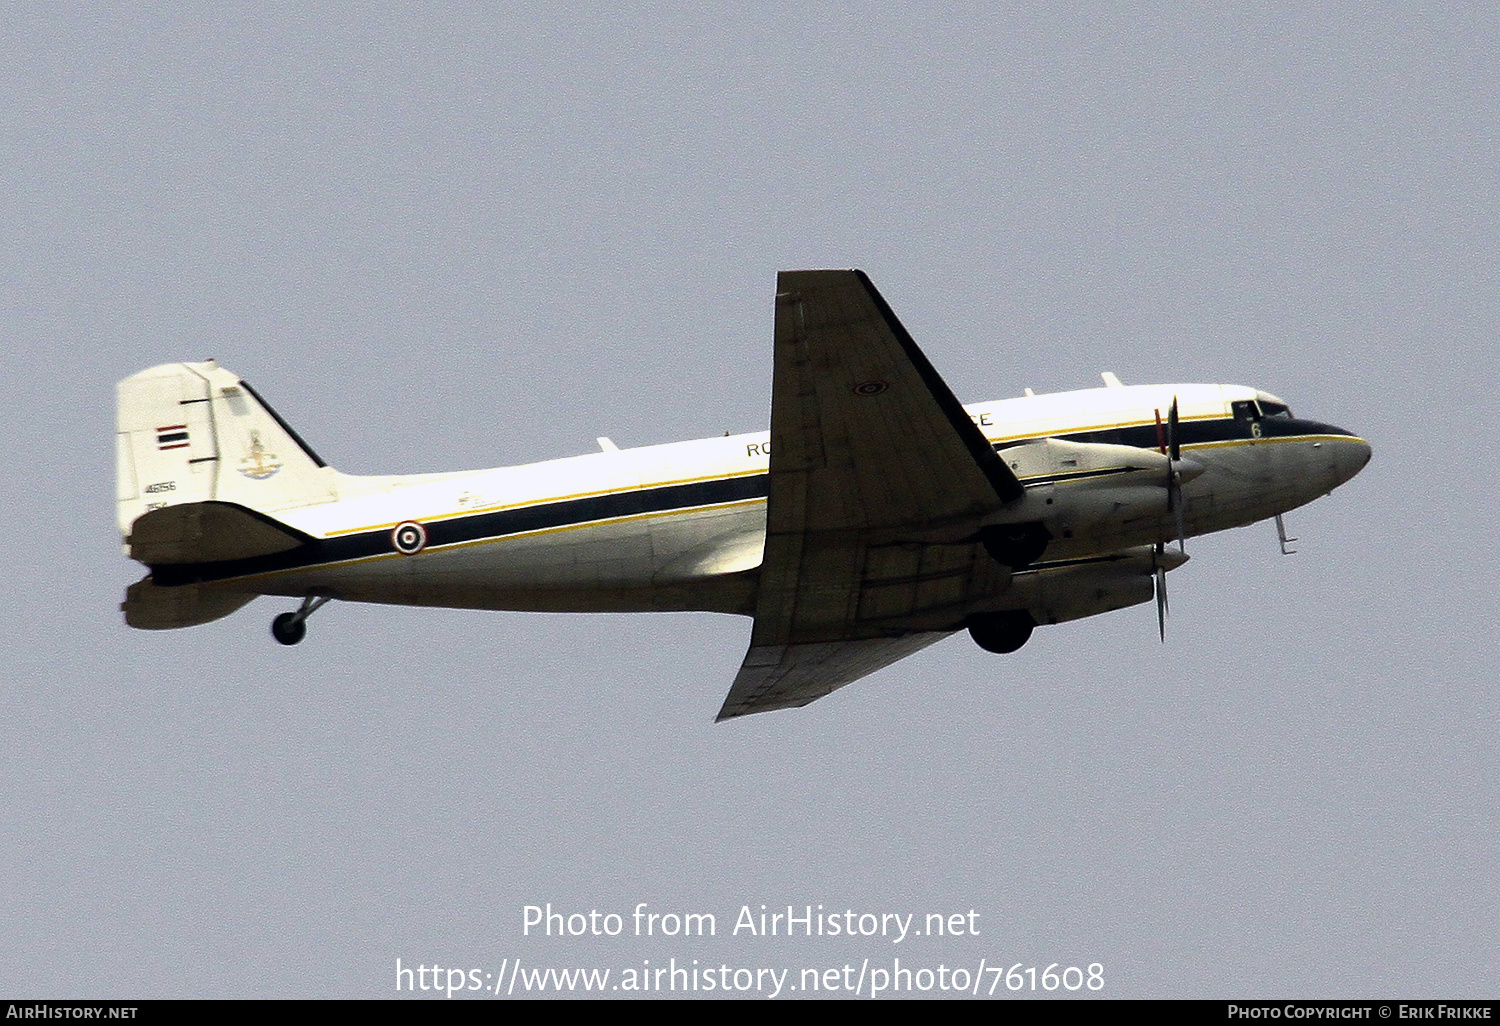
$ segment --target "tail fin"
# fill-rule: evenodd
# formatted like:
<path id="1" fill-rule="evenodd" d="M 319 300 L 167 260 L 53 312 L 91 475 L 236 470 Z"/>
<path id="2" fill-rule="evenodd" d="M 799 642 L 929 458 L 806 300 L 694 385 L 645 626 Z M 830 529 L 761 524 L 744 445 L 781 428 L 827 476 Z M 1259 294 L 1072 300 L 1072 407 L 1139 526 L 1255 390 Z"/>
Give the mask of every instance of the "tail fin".
<path id="1" fill-rule="evenodd" d="M 117 484 L 118 519 L 122 534 L 128 536 L 136 520 L 147 512 L 188 503 L 229 502 L 264 514 L 337 499 L 336 475 L 246 383 L 214 362 L 164 364 L 131 376 L 118 385 Z"/>

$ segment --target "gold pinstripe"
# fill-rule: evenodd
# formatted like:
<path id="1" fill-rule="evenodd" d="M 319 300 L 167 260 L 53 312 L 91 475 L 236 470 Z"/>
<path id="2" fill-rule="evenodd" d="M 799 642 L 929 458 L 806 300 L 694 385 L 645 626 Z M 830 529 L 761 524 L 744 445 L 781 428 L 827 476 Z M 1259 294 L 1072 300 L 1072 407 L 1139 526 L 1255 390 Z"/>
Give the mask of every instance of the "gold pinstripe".
<path id="1" fill-rule="evenodd" d="M 1214 449 L 1255 445 L 1310 441 L 1353 442 L 1368 444 L 1364 439 L 1347 435 L 1310 434 L 1302 435 L 1240 439 L 1229 439 L 1180 445 L 1182 451 L 1193 449 Z M 1017 478 L 1022 481 L 1029 481 L 1045 477 L 1057 477 L 1055 473 L 1044 472 Z M 1077 471 L 1071 478 L 1095 477 L 1100 471 Z M 1040 438 L 1055 437 L 1050 435 L 1022 436 Z M 1148 472 L 1155 468 L 1138 468 L 1138 472 Z M 1069 477 L 1065 476 L 1057 483 L 1068 483 Z M 1159 450 L 1151 449 L 1146 451 L 1156 452 Z"/>
<path id="2" fill-rule="evenodd" d="M 566 532 L 607 524 L 625 523 L 675 515 L 698 510 L 725 509 L 766 503 L 763 497 L 722 503 L 717 503 L 593 520 L 430 547 L 421 552 L 450 551 L 463 548 Z M 398 552 L 389 552 L 345 560 L 321 563 L 229 578 L 223 580 L 244 581 L 256 580 L 331 568 L 339 568 L 395 558 L 412 558 Z"/>
<path id="3" fill-rule="evenodd" d="M 1091 425 L 1085 424 L 1070 427 L 1056 431 L 1039 433 L 1028 433 L 1006 436 L 998 436 L 987 439 L 993 444 L 998 444 L 1028 439 L 1055 437 L 1061 434 L 1070 434 L 1148 426 L 1155 426 L 1156 422 L 1154 418 L 1100 423 Z M 1209 421 L 1226 419 L 1224 414 L 1199 414 L 1201 415 L 1179 417 L 1179 424 L 1191 421 Z M 1165 419 L 1162 426 L 1165 430 Z"/>
<path id="4" fill-rule="evenodd" d="M 487 513 L 540 506 L 564 501 L 710 481 L 731 480 L 766 473 L 766 470 L 756 469 L 720 475 L 707 475 L 643 484 L 637 488 L 604 489 L 440 514 L 422 519 L 422 523 L 433 523 Z M 441 546 L 445 550 L 499 541 L 561 532 L 606 523 L 620 523 L 680 513 L 689 510 L 765 503 L 764 497 L 747 500 L 608 518 Z M 1181 445 L 1181 450 L 1218 448 L 1315 440 L 1339 442 L 1364 441 L 1347 435 L 1297 435 L 1271 438 L 1230 439 Z M 331 538 L 372 531 L 392 529 L 405 519 L 386 523 L 335 530 L 322 537 Z M 1154 419 L 1149 421 L 1132 421 L 1070 429 L 1069 433 L 1155 425 Z M 400 555 L 389 553 L 336 563 L 320 564 L 316 566 L 343 566 Z M 1030 434 L 991 439 L 992 443 L 1024 439 L 1056 437 L 1054 434 Z M 293 568 L 239 579 L 246 579 L 300 572 L 308 568 Z M 1182 417 L 1181 422 L 1224 419 L 1221 416 Z M 1050 475 L 1038 474 L 1017 479 L 1027 481 Z"/>
<path id="5" fill-rule="evenodd" d="M 572 500 L 654 488 L 721 480 L 729 480 L 766 473 L 766 470 L 755 469 L 721 475 L 705 475 L 643 484 L 636 488 L 612 488 L 543 498 L 508 504 L 500 504 L 439 514 L 422 519 L 422 523 L 431 523 L 478 514 L 525 508 Z M 1155 424 L 1154 420 L 1125 421 L 1069 428 L 1068 433 L 1104 430 L 1151 425 Z M 371 531 L 391 529 L 406 520 L 388 522 L 335 530 L 323 535 L 324 539 Z M 992 444 L 1023 439 L 1054 437 L 1055 433 L 1002 436 L 987 439 Z M 1200 415 L 1192 417 L 1182 417 L 1180 422 L 1222 419 L 1222 415 Z"/>
<path id="6" fill-rule="evenodd" d="M 1307 441 L 1358 442 L 1368 445 L 1367 441 L 1359 437 L 1347 435 L 1309 434 L 1303 435 L 1220 440 L 1181 445 L 1181 449 L 1216 448 L 1223 448 L 1248 445 L 1290 443 Z"/>
<path id="7" fill-rule="evenodd" d="M 553 496 L 508 504 L 500 504 L 433 515 L 422 519 L 421 523 L 432 523 L 487 513 L 540 506 L 579 499 L 711 481 L 730 480 L 767 473 L 764 469 L 721 474 L 716 474 L 644 484 L 637 487 L 610 488 L 558 496 Z M 340 529 L 327 533 L 323 537 L 330 538 L 372 531 L 390 529 L 407 520 L 403 519 L 386 523 Z"/>

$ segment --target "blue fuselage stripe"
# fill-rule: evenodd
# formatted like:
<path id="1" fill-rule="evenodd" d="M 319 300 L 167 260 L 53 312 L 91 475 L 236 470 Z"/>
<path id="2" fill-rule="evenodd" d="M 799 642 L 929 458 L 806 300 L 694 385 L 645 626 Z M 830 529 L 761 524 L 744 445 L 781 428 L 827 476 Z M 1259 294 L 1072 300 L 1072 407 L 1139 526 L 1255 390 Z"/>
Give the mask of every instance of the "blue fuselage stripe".
<path id="1" fill-rule="evenodd" d="M 646 514 L 661 513 L 766 497 L 769 475 L 761 474 L 683 484 L 651 487 L 425 522 L 428 549 Z M 339 563 L 395 552 L 388 529 L 383 529 L 312 541 L 294 550 L 272 555 L 217 563 L 159 565 L 151 567 L 153 582 L 165 586 L 204 582 Z M 1250 421 L 1232 418 L 1181 422 L 1181 444 L 1188 445 L 1253 437 Z M 1076 442 L 1126 445 L 1156 450 L 1159 443 L 1154 424 L 1075 433 L 1053 436 Z M 1270 418 L 1257 421 L 1263 438 L 1318 434 L 1350 434 L 1342 429 L 1310 421 Z M 1030 439 L 995 446 L 1000 450 Z"/>

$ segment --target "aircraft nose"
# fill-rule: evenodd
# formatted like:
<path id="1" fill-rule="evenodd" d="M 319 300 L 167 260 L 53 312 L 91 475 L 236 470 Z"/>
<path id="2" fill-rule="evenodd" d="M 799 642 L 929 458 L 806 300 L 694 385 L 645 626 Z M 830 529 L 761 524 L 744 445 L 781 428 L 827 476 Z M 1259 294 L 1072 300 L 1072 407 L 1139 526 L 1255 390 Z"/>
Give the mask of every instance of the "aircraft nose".
<path id="1" fill-rule="evenodd" d="M 1352 479 L 1370 461 L 1372 450 L 1369 441 L 1351 434 L 1346 438 L 1341 439 L 1334 445 L 1334 467 L 1340 484 Z"/>

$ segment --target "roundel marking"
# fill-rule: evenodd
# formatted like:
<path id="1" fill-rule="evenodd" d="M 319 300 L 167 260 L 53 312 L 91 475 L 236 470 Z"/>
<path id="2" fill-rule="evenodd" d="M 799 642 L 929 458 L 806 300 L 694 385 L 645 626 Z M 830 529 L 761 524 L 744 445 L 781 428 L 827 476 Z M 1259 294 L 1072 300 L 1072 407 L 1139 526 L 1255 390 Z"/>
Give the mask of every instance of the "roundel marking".
<path id="1" fill-rule="evenodd" d="M 879 380 L 871 380 L 859 384 L 853 387 L 853 393 L 860 396 L 870 396 L 877 395 L 887 390 L 889 386 L 885 381 Z"/>
<path id="2" fill-rule="evenodd" d="M 419 522 L 409 521 L 397 525 L 392 531 L 390 537 L 393 548 L 398 552 L 405 555 L 415 555 L 424 549 L 428 540 L 425 528 Z"/>

